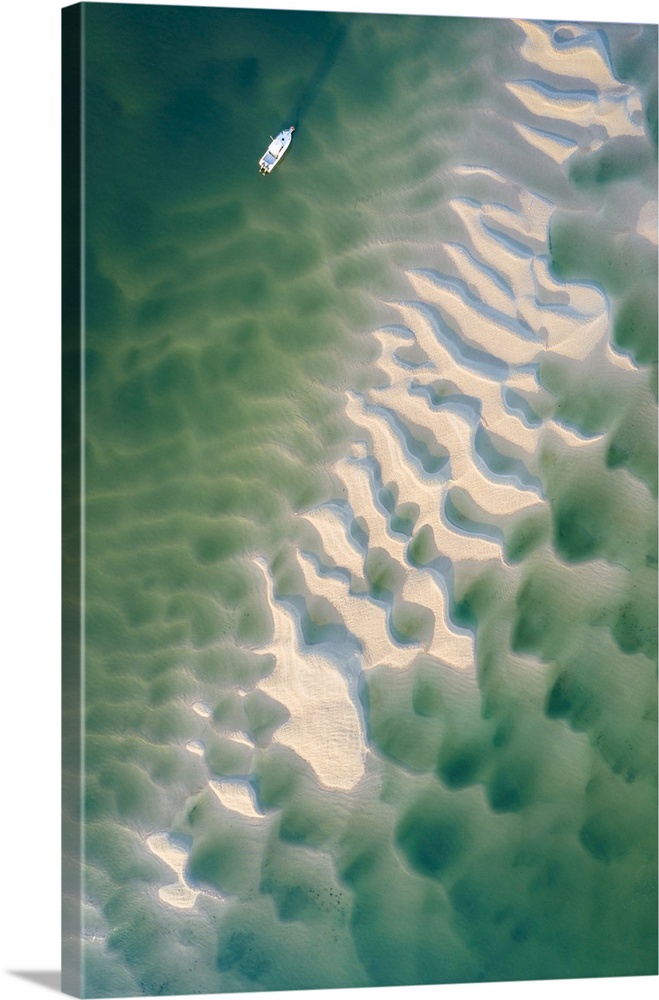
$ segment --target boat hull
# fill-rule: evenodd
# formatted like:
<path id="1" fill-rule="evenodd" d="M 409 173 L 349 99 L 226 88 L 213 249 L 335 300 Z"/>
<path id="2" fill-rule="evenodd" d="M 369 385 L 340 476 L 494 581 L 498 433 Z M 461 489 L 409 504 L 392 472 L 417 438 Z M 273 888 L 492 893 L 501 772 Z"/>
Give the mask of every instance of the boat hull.
<path id="1" fill-rule="evenodd" d="M 289 128 L 281 131 L 276 137 L 272 138 L 269 146 L 259 161 L 259 169 L 262 174 L 270 173 L 281 160 L 290 146 L 295 129 L 294 125 Z"/>

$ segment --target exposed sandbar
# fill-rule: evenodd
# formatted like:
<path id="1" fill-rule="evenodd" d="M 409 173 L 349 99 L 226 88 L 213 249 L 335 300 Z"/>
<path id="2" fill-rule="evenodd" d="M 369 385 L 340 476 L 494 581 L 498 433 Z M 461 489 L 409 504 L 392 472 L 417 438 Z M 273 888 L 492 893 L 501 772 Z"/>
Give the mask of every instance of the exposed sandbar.
<path id="1" fill-rule="evenodd" d="M 350 696 L 347 682 L 329 660 L 315 652 L 301 651 L 295 619 L 274 597 L 273 583 L 264 560 L 255 558 L 254 562 L 265 579 L 268 601 L 274 624 L 273 640 L 260 651 L 273 654 L 276 662 L 273 672 L 258 683 L 258 688 L 286 707 L 291 717 L 273 733 L 273 741 L 287 746 L 308 762 L 320 783 L 329 788 L 348 790 L 354 787 L 363 775 L 365 750 L 359 716 Z"/>
<path id="2" fill-rule="evenodd" d="M 188 856 L 187 852 L 182 848 L 172 844 L 166 834 L 157 833 L 149 836 L 146 841 L 147 845 L 154 854 L 168 865 L 177 876 L 177 882 L 160 888 L 158 894 L 161 900 L 165 903 L 179 909 L 193 909 L 200 891 L 191 888 L 186 882 L 184 874 Z"/>
<path id="3" fill-rule="evenodd" d="M 209 786 L 225 808 L 250 818 L 262 818 L 263 814 L 256 806 L 253 791 L 246 782 L 210 780 Z"/>

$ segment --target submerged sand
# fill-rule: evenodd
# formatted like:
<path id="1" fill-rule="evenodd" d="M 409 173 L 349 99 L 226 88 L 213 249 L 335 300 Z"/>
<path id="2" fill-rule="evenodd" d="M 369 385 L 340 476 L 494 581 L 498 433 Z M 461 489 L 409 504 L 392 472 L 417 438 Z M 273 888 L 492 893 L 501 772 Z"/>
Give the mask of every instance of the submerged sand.
<path id="1" fill-rule="evenodd" d="M 196 11 L 194 33 L 164 7 L 154 28 L 144 10 L 113 23 L 104 5 L 94 5 L 91 78 L 90 185 L 107 197 L 90 229 L 89 478 L 87 503 L 89 687 L 89 993 L 219 992 L 646 974 L 652 965 L 655 754 L 656 420 L 651 319 L 656 277 L 656 165 L 647 114 L 652 95 L 651 36 L 618 26 L 308 15 Z M 268 179 L 258 176 L 259 139 L 283 115 L 300 123 L 287 158 Z M 390 148 L 392 122 L 404 140 Z M 123 135 L 111 151 L 101 136 Z"/>

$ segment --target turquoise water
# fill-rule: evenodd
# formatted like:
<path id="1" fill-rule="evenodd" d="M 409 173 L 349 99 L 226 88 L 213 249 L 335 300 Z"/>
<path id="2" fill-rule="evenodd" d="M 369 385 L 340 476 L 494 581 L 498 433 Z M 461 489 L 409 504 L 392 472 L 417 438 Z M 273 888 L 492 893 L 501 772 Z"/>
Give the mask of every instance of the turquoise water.
<path id="1" fill-rule="evenodd" d="M 656 196 L 656 29 L 627 25 L 543 26 L 548 46 L 561 53 L 578 39 L 610 69 L 612 91 L 574 71 L 563 75 L 524 58 L 524 29 L 510 21 L 92 4 L 84 7 L 86 250 L 84 517 L 85 560 L 84 825 L 82 994 L 89 997 L 650 974 L 656 971 L 656 247 L 645 205 Z M 298 711 L 267 685 L 282 667 L 274 621 L 291 630 L 301 679 L 326 666 L 342 696 L 335 743 L 309 720 L 307 737 L 331 740 L 305 756 L 290 733 Z M 517 81 L 595 101 L 584 125 L 526 108 L 506 84 Z M 296 134 L 284 161 L 265 179 L 256 167 L 270 135 L 294 122 Z M 541 150 L 514 123 L 575 151 L 562 163 Z M 229 807 L 209 782 L 240 790 L 254 814 Z M 313 516 L 325 510 L 347 554 L 343 562 Z M 335 758 L 356 777 L 327 780 L 321 764 Z M 629 109 L 620 135 L 603 114 L 613 106 Z M 397 371 L 402 395 L 386 395 Z M 516 275 L 536 275 L 530 292 Z"/>

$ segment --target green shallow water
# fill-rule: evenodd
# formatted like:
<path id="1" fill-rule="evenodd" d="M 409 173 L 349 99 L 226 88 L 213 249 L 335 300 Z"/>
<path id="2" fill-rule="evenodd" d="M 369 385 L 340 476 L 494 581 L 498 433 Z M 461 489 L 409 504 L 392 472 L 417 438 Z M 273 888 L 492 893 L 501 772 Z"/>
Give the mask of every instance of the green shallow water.
<path id="1" fill-rule="evenodd" d="M 523 35 L 514 22 L 93 4 L 84 6 L 86 130 L 85 599 L 83 994 L 89 997 L 652 974 L 656 967 L 656 391 L 656 247 L 634 232 L 639 208 L 656 188 L 656 29 L 606 25 L 587 37 L 610 53 L 614 75 L 640 94 L 642 135 L 613 141 L 560 167 L 523 144 L 509 121 L 520 113 L 504 81 L 548 77 L 519 56 Z M 499 540 L 505 561 L 446 566 L 439 539 L 417 525 L 418 499 L 397 482 L 383 483 L 374 504 L 393 537 L 410 543 L 403 566 L 373 547 L 365 519 L 352 510 L 351 537 L 363 560 L 368 594 L 388 611 L 389 633 L 400 647 L 428 636 L 428 610 L 402 599 L 403 582 L 415 566 L 444 572 L 451 622 L 475 640 L 473 668 L 462 673 L 425 654 L 400 671 L 388 663 L 361 670 L 359 644 L 331 604 L 306 592 L 295 553 L 319 549 L 317 537 L 296 515 L 325 502 L 347 503 L 330 466 L 365 436 L 346 415 L 345 389 L 362 393 L 385 384 L 374 330 L 401 323 L 389 302 L 418 300 L 404 273 L 417 267 L 442 272 L 442 245 L 466 239 L 449 203 L 498 201 L 493 179 L 458 172 L 464 165 L 486 167 L 556 205 L 543 246 L 533 251 L 546 260 L 554 283 L 600 289 L 609 319 L 610 340 L 634 362 L 628 370 L 546 354 L 536 368 L 541 412 L 522 409 L 540 427 L 554 419 L 587 441 L 576 458 L 551 436 L 542 437 L 530 471 L 546 504 L 534 518 L 490 520 L 456 492 L 445 511 L 453 529 Z M 347 678 L 367 749 L 365 776 L 353 789 L 327 789 L 307 762 L 275 738 L 289 711 L 257 687 L 272 671 L 272 615 L 253 557 L 265 557 L 276 593 L 294 618 L 304 656 L 320 649 Z M 406 460 L 432 478 L 452 475 L 443 441 L 408 423 Z M 200 894 L 191 908 L 172 907 L 158 893 L 179 878 L 146 843 L 155 832 L 185 853 L 184 883 Z M 251 819 L 220 805 L 208 781 L 248 779 L 262 817 Z M 294 122 L 297 132 L 284 162 L 266 179 L 256 169 L 269 135 Z M 513 482 L 517 466 L 476 434 L 478 461 L 495 482 Z M 439 373 L 428 397 L 438 413 L 461 391 Z M 500 376 L 454 328 L 465 366 Z M 399 350 L 413 378 L 423 379 L 425 353 Z M 449 276 L 465 302 L 477 295 L 465 272 Z M 508 282 L 503 266 L 487 272 L 503 293 Z"/>

